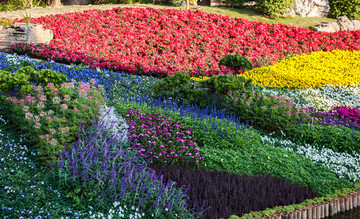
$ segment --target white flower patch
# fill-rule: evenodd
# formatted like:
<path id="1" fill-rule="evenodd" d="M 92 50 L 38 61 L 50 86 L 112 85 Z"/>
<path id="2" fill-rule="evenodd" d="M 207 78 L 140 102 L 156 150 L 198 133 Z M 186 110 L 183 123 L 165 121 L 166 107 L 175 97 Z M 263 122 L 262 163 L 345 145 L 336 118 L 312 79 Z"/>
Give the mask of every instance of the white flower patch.
<path id="1" fill-rule="evenodd" d="M 261 136 L 262 142 L 265 144 L 270 144 L 274 146 L 283 148 L 288 151 L 291 151 L 303 155 L 307 158 L 311 159 L 314 163 L 319 163 L 329 168 L 332 172 L 336 174 L 341 178 L 345 178 L 353 182 L 360 182 L 360 155 L 355 153 L 353 154 L 334 152 L 333 150 L 326 148 L 318 149 L 308 144 L 304 145 L 305 146 L 297 145 L 289 140 L 282 140 L 270 137 L 271 136 Z"/>
<path id="2" fill-rule="evenodd" d="M 100 108 L 100 111 L 102 115 L 102 116 L 99 120 L 99 121 L 101 125 L 105 130 L 108 130 L 113 134 L 119 135 L 117 136 L 123 140 L 121 141 L 126 141 L 128 136 L 129 127 L 125 119 L 114 110 L 114 107 L 109 107 L 105 105 Z"/>
<path id="3" fill-rule="evenodd" d="M 268 95 L 278 95 L 276 96 L 284 95 L 288 99 L 293 98 L 295 106 L 305 107 L 303 108 L 313 107 L 319 109 L 331 110 L 334 106 L 346 106 L 352 108 L 360 106 L 360 84 L 356 84 L 349 86 L 340 86 L 328 85 L 324 87 L 316 88 L 299 89 L 289 90 L 281 90 L 269 88 L 261 88 L 261 93 Z"/>
<path id="4" fill-rule="evenodd" d="M 337 86 L 329 85 L 315 89 L 314 88 L 300 89 L 296 91 L 306 100 L 307 100 L 312 107 L 320 109 L 321 108 L 326 110 L 330 110 L 336 106 L 345 106 L 353 108 L 359 106 L 360 106 L 360 84 L 357 84 L 349 86 Z"/>

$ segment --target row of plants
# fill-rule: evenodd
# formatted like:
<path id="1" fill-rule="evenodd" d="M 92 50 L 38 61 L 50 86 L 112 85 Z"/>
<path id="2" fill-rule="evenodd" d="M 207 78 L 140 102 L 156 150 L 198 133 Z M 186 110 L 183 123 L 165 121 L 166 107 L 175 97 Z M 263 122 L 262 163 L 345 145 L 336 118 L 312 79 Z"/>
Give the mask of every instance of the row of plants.
<path id="1" fill-rule="evenodd" d="M 247 58 L 256 67 L 272 64 L 277 60 L 287 57 L 315 51 L 330 51 L 335 49 L 348 50 L 359 50 L 359 35 L 357 31 L 329 33 L 317 32 L 302 28 L 278 24 L 270 24 L 248 21 L 244 19 L 212 14 L 199 11 L 183 11 L 172 9 L 135 8 L 116 8 L 108 11 L 91 10 L 80 13 L 70 13 L 66 15 L 53 15 L 31 19 L 32 23 L 41 24 L 54 32 L 54 38 L 49 45 L 30 45 L 18 44 L 13 47 L 14 52 L 31 54 L 32 56 L 69 63 L 82 63 L 95 68 L 104 68 L 141 74 L 163 76 L 184 70 L 192 75 L 215 75 L 221 73 L 236 73 L 225 66 L 219 66 L 219 60 L 228 54 L 239 54 Z"/>
<path id="2" fill-rule="evenodd" d="M 105 114 L 107 118 L 96 123 L 81 123 L 80 134 L 73 134 L 79 138 L 65 145 L 48 175 L 44 173 L 44 180 L 62 193 L 63 201 L 78 210 L 77 215 L 86 212 L 92 216 L 125 215 L 152 216 L 177 217 L 181 215 L 196 217 L 202 212 L 203 217 L 228 217 L 232 214 L 240 215 L 265 208 L 298 203 L 306 199 L 321 195 L 333 194 L 335 190 L 352 186 L 355 178 L 340 178 L 337 171 L 309 157 L 305 157 L 298 151 L 292 151 L 264 142 L 264 133 L 255 130 L 235 113 L 211 107 L 180 104 L 180 99 L 157 99 L 159 90 L 156 84 L 163 84 L 158 79 L 120 74 L 105 70 L 94 70 L 84 67 L 71 67 L 51 62 L 37 62 L 24 57 L 2 54 L 3 59 L 0 64 L 0 68 L 35 75 L 36 69 L 50 68 L 50 75 L 55 75 L 61 72 L 69 80 L 84 80 L 78 83 L 83 86 L 88 82 L 96 85 L 86 84 L 89 88 L 98 86 L 99 81 L 118 77 L 104 85 L 104 96 L 108 104 L 115 105 L 116 110 L 107 112 L 106 106 L 100 108 L 97 118 Z M 290 189 L 295 189 L 293 183 L 298 183 L 298 188 L 287 198 L 289 202 L 278 202 L 276 197 L 283 191 L 276 192 L 271 200 L 254 196 L 256 200 L 248 202 L 258 204 L 241 208 L 230 204 L 241 202 L 241 194 L 232 197 L 225 195 L 234 191 L 226 188 L 242 181 L 244 191 L 255 191 L 248 186 L 255 182 L 259 183 L 257 189 L 264 189 L 264 197 L 271 195 L 265 191 L 280 188 L 277 183 L 287 184 Z M 231 84 L 225 83 L 231 79 L 240 79 L 234 76 L 219 77 L 206 84 L 220 91 L 219 96 L 227 93 Z M 65 101 L 66 86 L 56 88 L 56 84 L 47 91 L 52 100 L 55 96 Z M 151 186 L 157 185 L 162 198 L 158 199 L 150 193 L 140 191 L 152 188 L 146 179 L 152 179 Z M 204 191 L 197 186 L 187 188 L 184 192 L 176 193 L 182 186 L 189 187 L 189 181 L 204 182 Z M 166 175 L 163 179 L 158 174 L 152 175 L 148 170 L 164 168 Z M 33 160 L 44 163 L 37 158 L 56 149 L 47 144 L 49 149 L 35 155 Z M 10 110 L 18 104 L 5 99 L 8 103 L 1 106 Z M 35 114 L 39 109 L 35 103 L 30 103 L 29 112 Z M 28 140 L 30 147 L 38 146 L 41 139 Z M 46 109 L 59 105 L 50 101 L 43 101 Z M 219 204 L 220 199 L 224 203 L 229 203 L 229 208 L 221 210 Z M 23 209 L 17 208 L 18 212 L 11 214 L 7 211 L 1 211 L 5 215 L 20 215 Z M 58 115 L 65 112 L 63 107 L 52 109 Z M 47 126 L 43 125 L 39 127 L 46 137 Z M 129 141 L 121 138 L 126 132 L 130 132 Z M 212 182 L 208 180 L 219 174 L 223 176 Z M 117 135 L 105 135 L 112 130 L 118 130 Z M 177 176 L 188 176 L 188 181 L 181 181 Z M 66 85 L 77 87 L 77 83 L 67 81 Z M 26 122 L 25 113 L 20 111 L 24 115 L 17 120 Z M 14 208 L 10 203 L 2 204 L 6 208 Z M 168 178 L 177 182 L 178 186 L 167 181 Z M 96 197 L 102 201 L 97 205 L 94 201 Z M 96 81 L 91 79 L 92 74 L 97 77 Z M 78 105 L 84 100 L 78 97 Z M 173 168 L 169 164 L 185 168 Z M 71 91 L 76 95 L 79 88 Z M 248 85 L 244 85 L 243 90 L 249 89 Z M 164 197 L 179 197 L 171 200 Z M 219 184 L 224 186 L 220 193 Z M 187 195 L 188 206 L 184 205 Z M 183 194 L 182 199 L 175 194 Z M 198 174 L 192 174 L 195 168 Z M 114 119 L 121 122 L 114 124 Z M 154 95 L 147 98 L 145 94 Z M 302 196 L 306 194 L 314 194 L 311 196 Z M 146 194 L 140 198 L 138 194 Z M 39 91 L 30 91 L 34 94 Z"/>

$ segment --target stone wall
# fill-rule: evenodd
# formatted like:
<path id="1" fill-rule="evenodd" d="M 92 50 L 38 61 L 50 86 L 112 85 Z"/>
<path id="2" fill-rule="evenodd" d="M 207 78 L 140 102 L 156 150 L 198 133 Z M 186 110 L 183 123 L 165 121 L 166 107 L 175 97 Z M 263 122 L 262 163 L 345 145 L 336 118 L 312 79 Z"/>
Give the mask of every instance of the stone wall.
<path id="1" fill-rule="evenodd" d="M 10 46 L 13 44 L 22 43 L 31 43 L 35 44 L 44 43 L 50 43 L 50 42 L 53 38 L 53 34 L 51 30 L 44 30 L 42 25 L 32 24 L 31 23 L 28 27 L 26 24 L 22 23 L 17 23 L 12 26 L 8 27 L 6 27 L 0 26 L 0 51 L 4 52 L 8 52 L 10 50 Z"/>

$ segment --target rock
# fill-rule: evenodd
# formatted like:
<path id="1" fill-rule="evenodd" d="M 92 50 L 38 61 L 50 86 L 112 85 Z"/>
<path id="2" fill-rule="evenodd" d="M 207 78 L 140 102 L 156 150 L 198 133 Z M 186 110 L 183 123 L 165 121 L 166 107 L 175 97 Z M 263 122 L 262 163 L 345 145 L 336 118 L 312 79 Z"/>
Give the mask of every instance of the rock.
<path id="1" fill-rule="evenodd" d="M 354 26 L 355 31 L 356 30 L 360 30 L 360 21 L 358 20 L 353 20 L 352 22 Z"/>
<path id="2" fill-rule="evenodd" d="M 360 21 L 356 20 L 351 20 L 349 19 L 345 16 L 340 16 L 339 18 L 338 16 L 337 22 L 328 23 L 324 23 L 320 25 L 316 26 L 315 25 L 315 30 L 318 31 L 328 32 L 347 31 L 353 31 L 360 30 Z"/>
<path id="3" fill-rule="evenodd" d="M 354 23 L 348 18 L 346 17 L 348 16 L 340 16 L 339 18 L 338 16 L 337 22 L 340 27 L 340 30 L 345 31 L 350 31 L 355 30 Z"/>
<path id="4" fill-rule="evenodd" d="M 332 23 L 324 23 L 320 25 L 316 26 L 315 25 L 315 29 L 316 31 L 329 32 L 336 32 L 340 30 L 340 29 L 339 25 L 335 22 L 330 22 Z"/>
<path id="5" fill-rule="evenodd" d="M 329 11 L 330 7 L 329 4 L 329 0 L 295 0 L 295 4 L 294 7 L 290 8 L 288 15 L 294 17 L 297 15 L 303 17 L 322 17 L 327 15 Z"/>
<path id="6" fill-rule="evenodd" d="M 44 30 L 42 25 L 34 24 L 30 24 L 28 27 L 26 24 L 22 23 L 17 23 L 13 26 L 6 29 L 0 30 L 0 51 L 7 52 L 10 50 L 10 46 L 13 44 L 22 43 L 31 43 L 35 44 L 44 43 L 50 43 L 50 42 L 53 38 L 53 34 L 51 30 Z"/>

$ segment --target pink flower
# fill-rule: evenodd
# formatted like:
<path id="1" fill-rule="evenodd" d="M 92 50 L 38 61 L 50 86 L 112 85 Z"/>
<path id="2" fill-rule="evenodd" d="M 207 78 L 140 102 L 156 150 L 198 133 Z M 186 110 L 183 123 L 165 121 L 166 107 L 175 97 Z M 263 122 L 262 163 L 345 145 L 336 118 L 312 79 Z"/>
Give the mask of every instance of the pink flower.
<path id="1" fill-rule="evenodd" d="M 71 99 L 70 95 L 65 95 L 64 98 L 65 101 L 70 101 Z"/>
<path id="2" fill-rule="evenodd" d="M 42 126 L 41 125 L 39 122 L 35 122 L 37 123 L 33 126 L 37 129 L 38 129 Z"/>
<path id="3" fill-rule="evenodd" d="M 61 110 L 65 110 L 68 109 L 68 105 L 66 104 L 62 104 L 59 106 L 63 109 Z"/>
<path id="4" fill-rule="evenodd" d="M 39 102 L 37 105 L 37 108 L 42 109 L 45 107 L 44 103 L 43 102 Z"/>
<path id="5" fill-rule="evenodd" d="M 51 146 L 53 146 L 57 145 L 58 142 L 57 139 L 53 139 L 55 138 L 51 139 L 49 143 L 50 143 Z"/>
<path id="6" fill-rule="evenodd" d="M 26 112 L 30 111 L 29 110 L 29 106 L 23 106 L 22 110 Z"/>
<path id="7" fill-rule="evenodd" d="M 47 114 L 50 115 L 54 114 L 54 111 L 53 110 L 49 110 Z"/>
<path id="8" fill-rule="evenodd" d="M 54 104 L 58 104 L 62 101 L 61 100 L 57 95 L 55 98 L 54 96 L 52 100 Z"/>
<path id="9" fill-rule="evenodd" d="M 33 114 L 29 112 L 25 113 L 25 118 L 28 119 L 32 119 L 33 118 Z"/>
<path id="10" fill-rule="evenodd" d="M 52 88 L 54 88 L 54 84 L 53 83 L 49 83 L 48 82 L 47 87 L 51 89 Z"/>
<path id="11" fill-rule="evenodd" d="M 39 116 L 40 114 L 40 117 L 46 116 L 46 112 L 40 112 Z"/>
<path id="12" fill-rule="evenodd" d="M 55 134 L 56 132 L 55 128 L 52 128 L 49 130 L 51 134 Z"/>
<path id="13" fill-rule="evenodd" d="M 88 109 L 88 106 L 86 104 L 82 104 L 82 108 L 86 110 Z"/>
<path id="14" fill-rule="evenodd" d="M 79 109 L 75 108 L 72 110 L 72 112 L 79 113 Z"/>
<path id="15" fill-rule="evenodd" d="M 93 85 L 97 84 L 96 83 L 96 79 L 92 78 L 91 80 L 90 78 L 90 83 Z"/>

